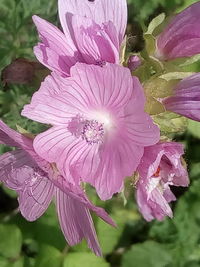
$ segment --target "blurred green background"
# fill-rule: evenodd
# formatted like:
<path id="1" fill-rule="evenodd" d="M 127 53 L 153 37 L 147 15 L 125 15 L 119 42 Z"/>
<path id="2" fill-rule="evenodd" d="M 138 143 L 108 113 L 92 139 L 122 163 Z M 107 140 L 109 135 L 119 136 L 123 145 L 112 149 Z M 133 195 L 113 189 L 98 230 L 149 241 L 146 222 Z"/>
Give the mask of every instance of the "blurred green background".
<path id="1" fill-rule="evenodd" d="M 88 250 L 85 241 L 77 246 L 70 248 L 66 243 L 59 227 L 54 206 L 50 206 L 47 212 L 38 221 L 30 223 L 21 217 L 17 210 L 17 202 L 15 193 L 1 186 L 0 191 L 0 267 L 77 267 L 81 266 L 88 267 L 92 266 L 97 267 L 121 266 L 126 267 L 200 267 L 200 140 L 200 123 L 190 123 L 189 129 L 185 134 L 174 136 L 175 140 L 183 142 L 186 148 L 186 153 L 185 157 L 190 174 L 191 184 L 189 189 L 173 189 L 178 199 L 177 203 L 173 203 L 174 216 L 172 220 L 168 218 L 162 222 L 155 221 L 148 223 L 143 220 L 137 210 L 134 198 L 134 193 L 131 185 L 128 194 L 128 204 L 124 207 L 122 196 L 117 196 L 105 203 L 99 201 L 92 190 L 90 196 L 93 202 L 105 208 L 117 222 L 118 228 L 114 229 L 95 217 L 94 219 L 98 235 L 105 258 L 97 258 Z M 41 65 L 37 64 L 33 54 L 32 47 L 36 44 L 38 37 L 31 18 L 32 14 L 37 14 L 59 26 L 56 0 L 0 0 L 0 69 L 2 77 L 0 88 L 0 108 L 1 118 L 11 127 L 15 128 L 17 124 L 35 133 L 42 131 L 42 126 L 19 116 L 24 104 L 29 102 L 31 95 L 39 86 L 40 81 L 48 72 Z M 138 52 L 143 46 L 142 29 L 139 25 L 146 25 L 156 15 L 164 12 L 170 15 L 181 10 L 196 1 L 186 0 L 129 0 L 129 18 L 128 22 L 129 50 Z M 195 70 L 200 71 L 199 64 L 195 64 Z M 1 146 L 0 154 L 7 149 Z M 13 61 L 12 67 L 4 69 Z"/>

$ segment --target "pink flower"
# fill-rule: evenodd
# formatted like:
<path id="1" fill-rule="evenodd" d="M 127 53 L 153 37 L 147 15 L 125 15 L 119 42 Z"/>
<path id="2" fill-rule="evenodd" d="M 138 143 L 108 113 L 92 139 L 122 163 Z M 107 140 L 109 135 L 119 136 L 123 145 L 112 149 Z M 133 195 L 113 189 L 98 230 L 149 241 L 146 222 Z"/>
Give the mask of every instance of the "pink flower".
<path id="1" fill-rule="evenodd" d="M 198 73 L 184 79 L 180 82 L 178 84 L 175 88 L 174 91 L 174 95 L 170 97 L 168 97 L 163 100 L 163 104 L 164 104 L 166 109 L 170 111 L 172 111 L 181 115 L 189 118 L 193 120 L 200 121 L 200 73 Z"/>
<path id="2" fill-rule="evenodd" d="M 93 250 L 96 255 L 100 256 L 101 252 L 89 209 L 93 211 L 104 220 L 111 225 L 115 225 L 112 220 L 102 208 L 99 208 L 92 205 L 80 188 L 74 186 L 68 183 L 62 176 L 58 174 L 56 168 L 52 165 L 39 157 L 35 152 L 33 148 L 32 139 L 18 133 L 11 129 L 0 120 L 0 143 L 15 147 L 18 149 L 6 153 L 0 156 L 0 180 L 9 188 L 15 190 L 18 194 L 19 208 L 23 216 L 29 221 L 33 221 L 40 217 L 45 212 L 53 198 L 55 197 L 56 201 L 56 206 L 59 220 L 62 231 L 69 245 L 74 245 L 80 242 L 84 237 L 87 241 L 89 247 Z"/>
<path id="3" fill-rule="evenodd" d="M 34 94 L 30 105 L 25 106 L 22 114 L 31 119 L 44 123 L 51 124 L 53 127 L 36 137 L 34 141 L 34 148 L 40 156 L 50 162 L 56 162 L 58 168 L 63 175 L 72 183 L 87 182 L 95 187 L 99 195 L 103 200 L 111 198 L 113 194 L 122 190 L 124 178 L 133 174 L 137 167 L 143 154 L 144 147 L 157 143 L 159 139 L 159 130 L 157 126 L 153 124 L 152 119 L 144 111 L 144 98 L 142 88 L 137 78 L 131 76 L 130 71 L 126 68 L 112 64 L 108 64 L 102 68 L 98 66 L 77 63 L 71 70 L 71 78 L 63 78 L 55 73 L 51 76 L 48 76 L 37 93 Z"/>
<path id="4" fill-rule="evenodd" d="M 170 189 L 170 185 L 187 187 L 189 183 L 187 171 L 182 165 L 181 161 L 181 157 L 184 153 L 182 145 L 178 143 L 172 142 L 166 142 L 164 143 L 159 143 L 153 146 L 147 147 L 145 148 L 143 157 L 140 164 L 138 168 L 139 175 L 140 177 L 138 183 L 137 183 L 136 196 L 139 209 L 143 216 L 147 221 L 151 221 L 155 218 L 159 220 L 163 220 L 166 215 L 170 217 L 173 217 L 172 211 L 168 203 L 172 201 L 177 200 L 174 195 Z"/>
<path id="5" fill-rule="evenodd" d="M 200 53 L 200 15 L 199 17 L 200 11 L 200 2 L 197 2 L 187 8 L 174 17 L 167 26 L 164 30 L 157 38 L 157 47 L 156 56 L 162 59 L 167 60 L 183 57 L 190 57 L 196 54 Z"/>
<path id="6" fill-rule="evenodd" d="M 37 16 L 33 16 L 33 20 L 38 30 L 42 43 L 39 43 L 34 49 L 35 54 L 39 61 L 51 70 L 59 72 L 64 76 L 68 76 L 70 72 L 70 68 L 77 62 L 84 62 L 90 64 L 104 65 L 105 62 L 118 63 L 119 59 L 119 51 L 125 32 L 127 20 L 127 7 L 126 0 L 119 0 L 115 1 L 111 0 L 97 0 L 93 1 L 83 0 L 78 0 L 74 1 L 70 0 L 59 0 L 58 2 L 60 19 L 64 33 L 53 25 Z"/>

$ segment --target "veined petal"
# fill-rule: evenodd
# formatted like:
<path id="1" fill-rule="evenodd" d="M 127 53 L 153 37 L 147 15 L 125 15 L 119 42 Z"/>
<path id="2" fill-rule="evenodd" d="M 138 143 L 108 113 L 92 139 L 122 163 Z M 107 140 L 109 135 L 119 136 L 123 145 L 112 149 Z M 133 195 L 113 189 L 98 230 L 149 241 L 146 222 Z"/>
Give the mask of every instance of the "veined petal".
<path id="1" fill-rule="evenodd" d="M 86 95 L 80 92 L 79 87 L 71 78 L 66 79 L 55 73 L 48 76 L 42 84 L 39 90 L 33 96 L 30 104 L 24 106 L 21 114 L 28 118 L 39 122 L 44 123 L 55 125 L 66 125 L 68 122 L 70 120 L 78 114 L 84 114 L 88 108 L 87 107 L 89 101 Z"/>
<path id="2" fill-rule="evenodd" d="M 158 127 L 153 122 L 150 116 L 144 112 L 144 107 L 145 99 L 142 87 L 137 77 L 133 77 L 132 85 L 133 89 L 133 93 L 129 100 L 129 101 L 125 107 L 124 114 L 123 113 L 119 115 L 118 119 L 121 124 L 122 134 L 128 138 L 132 142 L 136 145 L 143 146 L 143 147 L 155 144 L 159 141 L 160 137 L 160 131 Z"/>
<path id="3" fill-rule="evenodd" d="M 24 187 L 23 191 L 19 191 L 19 199 L 18 197 L 19 204 L 19 208 L 22 214 L 27 220 L 32 221 L 36 220 L 37 219 L 45 212 L 52 200 L 54 193 L 54 186 L 53 184 L 44 173 L 43 177 L 41 173 L 34 169 L 30 169 L 30 182 Z M 22 169 L 18 175 L 27 175 L 27 167 Z"/>
<path id="4" fill-rule="evenodd" d="M 100 163 L 98 167 L 97 173 L 92 176 L 92 173 L 88 172 L 84 179 L 85 181 L 90 183 L 95 187 L 100 198 L 104 200 L 110 199 L 113 195 L 115 193 L 121 192 L 123 188 L 123 183 L 125 178 L 132 175 L 136 169 L 138 165 L 143 154 L 143 148 L 126 142 L 126 140 L 121 139 L 117 139 L 116 142 L 104 145 L 99 151 Z M 93 162 L 90 163 L 93 164 Z"/>
<path id="5" fill-rule="evenodd" d="M 68 181 L 73 182 L 71 183 L 79 182 L 79 177 L 77 177 L 78 180 L 74 181 L 74 177 L 71 174 L 73 165 L 80 161 L 84 157 L 82 156 L 88 155 L 90 159 L 97 151 L 98 145 L 90 146 L 83 140 L 71 134 L 65 127 L 53 127 L 43 133 L 38 135 L 34 140 L 34 147 L 37 152 L 41 157 L 50 162 L 56 162 L 57 166 L 59 170 L 63 175 L 67 177 Z M 88 169 L 91 166 L 87 166 Z"/>
<path id="6" fill-rule="evenodd" d="M 121 43 L 123 39 L 125 32 L 127 21 L 127 4 L 126 0 L 97 0 L 93 1 L 83 0 L 59 0 L 58 2 L 59 14 L 60 20 L 64 31 L 67 36 L 69 35 L 71 28 L 71 14 L 76 14 L 94 20 L 97 24 L 101 25 L 103 23 L 111 21 L 116 28 L 119 37 L 119 42 Z"/>
<path id="7" fill-rule="evenodd" d="M 78 62 L 71 70 L 71 75 L 76 83 L 80 85 L 81 90 L 89 97 L 91 107 L 102 109 L 107 108 L 111 110 L 114 109 L 119 108 L 129 101 L 133 91 L 132 84 L 132 77 L 130 73 L 129 69 L 113 64 L 108 63 L 102 68 L 98 66 L 82 64 Z"/>
<path id="8" fill-rule="evenodd" d="M 65 36 L 59 29 L 50 23 L 41 18 L 37 16 L 33 16 L 33 20 L 36 26 L 43 44 L 38 44 L 34 51 L 36 56 L 40 62 L 49 68 L 49 69 L 57 71 L 61 73 L 65 76 L 69 73 L 71 65 L 72 67 L 77 61 L 81 61 L 81 57 L 76 48 L 72 40 L 69 36 Z"/>
<path id="9" fill-rule="evenodd" d="M 166 98 L 163 101 L 164 106 L 165 104 L 166 109 L 172 111 L 181 115 L 197 121 L 200 121 L 200 74 L 198 73 L 184 79 L 180 82 L 177 85 L 174 90 L 174 95 Z"/>
<path id="10" fill-rule="evenodd" d="M 68 119 L 78 115 L 89 117 L 89 111 L 99 111 L 103 110 L 108 111 L 119 109 L 125 105 L 129 101 L 134 90 L 132 78 L 129 69 L 113 64 L 108 64 L 102 68 L 97 66 L 78 63 L 71 68 L 71 77 L 65 79 L 54 73 L 52 77 L 50 76 L 43 82 L 39 91 L 33 95 L 31 104 L 25 106 L 22 112 L 22 115 L 37 121 L 54 125 L 59 125 L 67 123 Z M 141 106 L 139 111 L 143 110 L 143 106 Z M 50 82 L 52 79 L 52 86 Z M 52 87 L 52 92 L 50 92 Z M 142 96 L 142 91 L 140 93 Z"/>
<path id="11" fill-rule="evenodd" d="M 86 195 L 80 187 L 81 186 L 74 185 L 68 182 L 66 177 L 59 175 L 56 179 L 52 178 L 55 176 L 50 175 L 51 179 L 56 187 L 58 188 L 65 194 L 70 198 L 71 198 L 81 203 L 86 207 L 92 211 L 103 220 L 114 227 L 116 227 L 116 224 L 103 208 L 97 207 L 92 204 L 89 200 Z"/>
<path id="12" fill-rule="evenodd" d="M 159 141 L 160 137 L 160 132 L 158 127 L 154 124 L 152 119 L 151 118 L 148 114 L 143 113 L 143 114 L 133 114 L 132 116 L 128 116 L 125 120 L 125 124 L 126 129 L 123 134 L 132 142 L 136 145 L 142 146 L 144 147 L 155 144 Z"/>
<path id="13" fill-rule="evenodd" d="M 56 203 L 59 221 L 61 226 L 62 231 L 67 241 L 71 246 L 76 244 L 80 242 L 84 238 L 86 239 L 89 247 L 97 256 L 101 256 L 101 250 L 98 241 L 96 233 L 91 216 L 88 209 L 80 202 L 64 194 L 61 190 L 57 189 L 56 192 Z"/>
<path id="14" fill-rule="evenodd" d="M 189 57 L 196 54 L 200 53 L 200 47 L 199 49 L 200 39 L 200 32 L 199 28 L 200 24 L 200 19 L 199 15 L 200 7 L 200 3 L 197 2 L 187 8 L 175 16 L 174 17 L 162 32 L 157 38 L 157 50 L 156 54 L 162 58 L 167 59 L 165 60 L 172 59 L 182 57 Z"/>
<path id="15" fill-rule="evenodd" d="M 0 156 L 0 180 L 9 188 L 16 191 L 19 195 L 18 199 L 20 211 L 25 218 L 30 221 L 33 221 L 40 217 L 44 213 L 48 207 L 52 199 L 54 190 L 54 186 L 44 173 L 40 170 L 27 153 L 22 150 L 18 150 L 14 151 L 8 152 Z"/>
<path id="16" fill-rule="evenodd" d="M 97 24 L 92 20 L 85 17 L 78 16 L 73 14 L 72 19 L 72 26 L 74 33 L 75 40 L 78 49 L 87 63 L 100 65 L 106 62 L 114 63 L 118 63 L 119 59 L 119 52 L 112 40 L 103 27 Z M 116 37 L 114 36 L 114 32 L 111 27 L 107 27 L 106 30 L 110 29 L 111 33 L 111 37 L 114 39 L 115 43 Z"/>
<path id="17" fill-rule="evenodd" d="M 9 146 L 20 147 L 23 149 L 28 151 L 31 150 L 32 146 L 32 141 L 28 138 L 17 132 L 13 130 L 9 127 L 1 120 L 0 121 L 0 144 L 4 144 Z"/>

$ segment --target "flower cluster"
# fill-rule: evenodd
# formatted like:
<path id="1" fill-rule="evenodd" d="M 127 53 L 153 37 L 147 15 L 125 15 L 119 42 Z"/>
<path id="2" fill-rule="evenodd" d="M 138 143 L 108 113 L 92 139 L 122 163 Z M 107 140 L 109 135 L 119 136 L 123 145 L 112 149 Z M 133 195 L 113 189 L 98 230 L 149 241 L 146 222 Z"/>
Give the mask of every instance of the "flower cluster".
<path id="1" fill-rule="evenodd" d="M 194 4 L 173 18 L 166 27 L 162 25 L 165 18 L 163 13 L 151 22 L 144 36 L 146 43 L 145 50 L 138 54 L 125 54 L 125 34 L 127 19 L 127 0 L 58 0 L 58 10 L 63 31 L 38 16 L 32 16 L 41 40 L 34 49 L 35 55 L 40 62 L 51 70 L 51 74 L 45 78 L 37 92 L 32 96 L 31 103 L 23 107 L 22 115 L 32 120 L 49 125 L 49 129 L 35 136 L 29 133 L 20 133 L 16 132 L 0 121 L 0 143 L 17 148 L 0 156 L 0 179 L 5 185 L 18 193 L 19 208 L 23 216 L 30 221 L 35 220 L 44 213 L 51 201 L 55 198 L 57 212 L 61 228 L 69 245 L 77 244 L 84 238 L 96 255 L 102 255 L 90 213 L 91 210 L 112 226 L 116 225 L 102 208 L 96 207 L 90 202 L 81 184 L 87 183 L 94 187 L 101 200 L 107 200 L 124 189 L 124 182 L 127 177 L 137 177 L 134 182 L 139 210 L 147 221 L 154 219 L 162 220 L 166 216 L 172 217 L 172 211 L 168 203 L 176 199 L 170 186 L 188 186 L 189 182 L 186 166 L 182 157 L 184 153 L 183 145 L 171 140 L 171 132 L 181 131 L 170 123 L 171 118 L 182 120 L 181 116 L 200 121 L 200 74 L 183 72 L 182 67 L 194 61 L 200 50 L 200 15 L 200 2 Z M 157 34 L 158 25 L 161 33 Z M 166 120 L 169 125 L 166 131 Z"/>

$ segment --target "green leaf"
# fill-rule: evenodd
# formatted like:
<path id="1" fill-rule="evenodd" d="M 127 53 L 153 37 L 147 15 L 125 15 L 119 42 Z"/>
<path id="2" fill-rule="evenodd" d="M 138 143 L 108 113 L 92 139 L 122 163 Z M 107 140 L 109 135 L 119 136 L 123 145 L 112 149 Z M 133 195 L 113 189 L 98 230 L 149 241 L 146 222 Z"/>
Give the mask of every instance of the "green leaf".
<path id="1" fill-rule="evenodd" d="M 156 242 L 152 241 L 146 241 L 146 242 L 139 244 L 133 245 L 130 250 L 125 253 L 122 260 L 122 267 L 151 267 L 167 267 L 167 266 L 171 267 L 172 265 L 172 260 L 171 256 L 165 248 L 160 244 Z"/>
<path id="2" fill-rule="evenodd" d="M 55 248 L 51 246 L 46 245 L 42 245 L 39 251 L 39 253 L 37 257 L 36 258 L 35 267 L 60 267 L 62 262 L 62 255 L 60 251 Z"/>
<path id="3" fill-rule="evenodd" d="M 151 21 L 149 25 L 146 33 L 144 34 L 153 34 L 154 30 L 162 23 L 163 23 L 163 22 L 165 18 L 165 14 L 163 13 L 162 13 L 156 17 Z"/>
<path id="4" fill-rule="evenodd" d="M 11 260 L 13 259 L 7 259 L 0 256 L 0 267 L 24 267 L 24 259 L 25 258 L 21 257 L 17 259 Z M 27 265 L 26 267 L 28 267 Z"/>
<path id="5" fill-rule="evenodd" d="M 165 80 L 166 80 L 166 81 L 177 80 L 186 78 L 194 74 L 194 72 L 171 72 L 164 74 L 158 77 Z"/>
<path id="6" fill-rule="evenodd" d="M 65 258 L 63 267 L 81 267 L 79 266 L 89 267 L 93 266 L 94 267 L 109 267 L 109 264 L 102 258 L 98 257 L 91 253 L 81 252 L 74 252 L 76 253 L 71 253 L 67 254 L 66 258 Z"/>
<path id="7" fill-rule="evenodd" d="M 98 237 L 103 253 L 104 254 L 108 254 L 112 252 L 114 248 L 117 244 L 123 229 L 122 227 L 118 228 L 114 228 L 109 225 L 100 219 L 97 222 L 97 229 Z"/>
<path id="8" fill-rule="evenodd" d="M 1 224 L 0 227 L 0 236 L 1 240 L 0 245 L 0 254 L 8 258 L 14 258 L 18 257 L 21 251 L 22 241 L 22 237 L 20 229 L 17 226 L 13 225 L 7 225 Z"/>
<path id="9" fill-rule="evenodd" d="M 195 121 L 191 120 L 188 120 L 188 130 L 191 134 L 197 138 L 200 138 L 200 122 Z"/>

